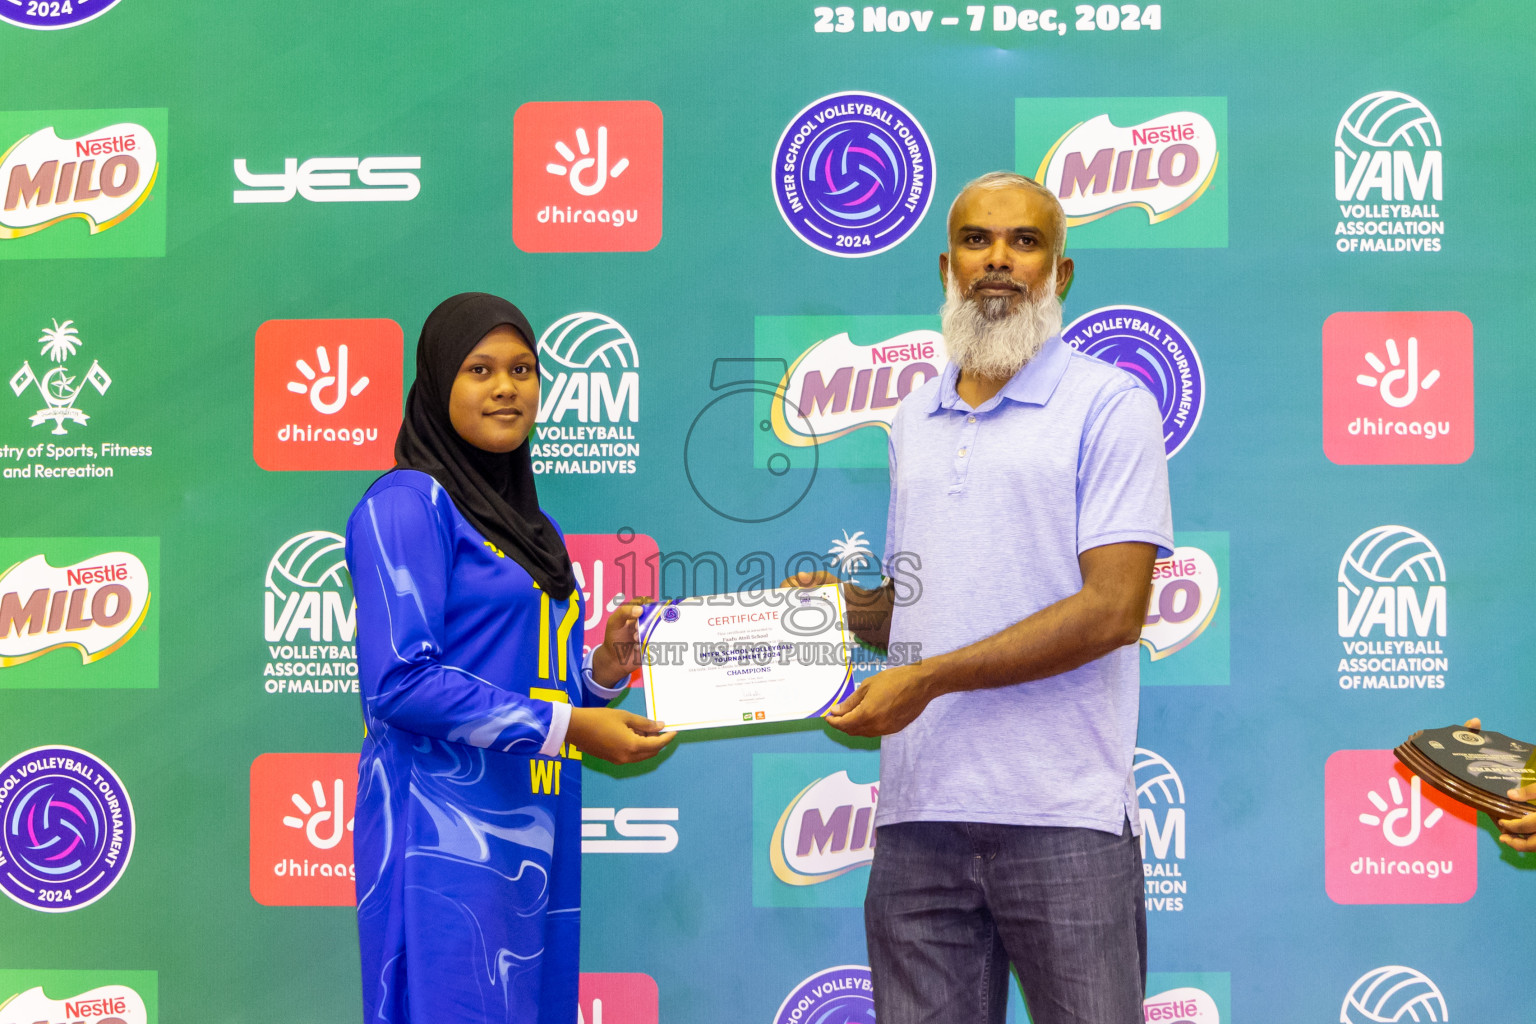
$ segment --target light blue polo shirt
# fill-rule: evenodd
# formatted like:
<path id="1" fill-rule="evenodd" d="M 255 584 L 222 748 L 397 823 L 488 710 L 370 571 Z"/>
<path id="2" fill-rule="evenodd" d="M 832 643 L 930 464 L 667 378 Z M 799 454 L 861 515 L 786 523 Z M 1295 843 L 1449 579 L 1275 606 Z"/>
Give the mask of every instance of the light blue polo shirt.
<path id="1" fill-rule="evenodd" d="M 1123 541 L 1155 544 L 1161 557 L 1171 554 L 1173 537 L 1161 416 L 1154 399 L 1128 372 L 1079 353 L 1055 337 L 997 393 L 973 411 L 957 394 L 955 364 L 906 398 L 896 414 L 890 438 L 891 491 L 885 557 L 886 573 L 920 580 L 921 597 L 893 611 L 891 641 L 918 644 L 923 658 L 945 653 L 987 637 L 1082 589 L 1079 552 Z M 882 740 L 878 825 L 924 820 L 1088 827 L 1119 834 L 1128 818 L 1139 835 L 1132 767 L 1138 721 L 1139 651 L 1133 644 L 1066 673 L 1034 682 L 941 695 L 907 728 Z"/>

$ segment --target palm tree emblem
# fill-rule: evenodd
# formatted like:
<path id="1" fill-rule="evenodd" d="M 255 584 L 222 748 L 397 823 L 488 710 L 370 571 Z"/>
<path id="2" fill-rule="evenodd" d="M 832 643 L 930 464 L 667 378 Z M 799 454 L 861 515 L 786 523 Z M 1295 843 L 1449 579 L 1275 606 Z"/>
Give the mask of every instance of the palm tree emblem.
<path id="1" fill-rule="evenodd" d="M 111 379 L 95 360 L 79 384 L 64 363 L 76 353 L 82 342 L 72 320 L 66 320 L 61 324 L 54 318 L 51 329 L 45 327 L 39 340 L 42 356 L 58 364 L 39 378 L 27 362 L 9 379 L 14 395 L 20 397 L 29 386 L 35 386 L 45 406 L 30 417 L 31 425 L 38 426 L 51 420 L 54 424 L 53 435 L 66 435 L 66 422 L 85 424 L 90 418 L 85 412 L 74 408 L 74 403 L 88 382 L 103 396 L 111 385 Z"/>
<path id="2" fill-rule="evenodd" d="M 850 535 L 844 530 L 841 540 L 834 540 L 828 550 L 832 566 L 845 575 L 851 575 L 867 568 L 874 556 L 863 530 Z"/>

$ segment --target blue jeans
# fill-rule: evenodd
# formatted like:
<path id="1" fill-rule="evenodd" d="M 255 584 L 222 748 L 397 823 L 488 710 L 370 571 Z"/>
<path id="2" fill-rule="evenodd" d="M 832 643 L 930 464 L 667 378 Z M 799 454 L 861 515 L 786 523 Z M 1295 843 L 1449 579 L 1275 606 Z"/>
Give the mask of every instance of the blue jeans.
<path id="1" fill-rule="evenodd" d="M 1004 1024 L 1010 960 L 1018 972 L 1033 1024 L 1141 1024 L 1145 985 L 1146 937 L 1143 872 L 1138 841 L 1127 825 L 1120 836 L 1085 828 L 1018 826 L 954 822 L 910 822 L 880 827 L 865 904 L 866 931 L 878 1024 Z"/>

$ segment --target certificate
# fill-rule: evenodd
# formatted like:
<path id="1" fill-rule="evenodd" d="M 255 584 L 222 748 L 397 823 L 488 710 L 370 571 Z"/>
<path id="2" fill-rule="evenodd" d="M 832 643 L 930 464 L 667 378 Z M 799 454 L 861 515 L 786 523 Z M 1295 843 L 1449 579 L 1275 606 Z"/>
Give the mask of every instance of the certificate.
<path id="1" fill-rule="evenodd" d="M 649 718 L 663 722 L 669 731 L 818 718 L 853 691 L 851 644 L 840 586 L 829 585 L 811 588 L 790 588 L 691 598 L 648 605 L 639 623 L 643 652 L 642 672 Z"/>

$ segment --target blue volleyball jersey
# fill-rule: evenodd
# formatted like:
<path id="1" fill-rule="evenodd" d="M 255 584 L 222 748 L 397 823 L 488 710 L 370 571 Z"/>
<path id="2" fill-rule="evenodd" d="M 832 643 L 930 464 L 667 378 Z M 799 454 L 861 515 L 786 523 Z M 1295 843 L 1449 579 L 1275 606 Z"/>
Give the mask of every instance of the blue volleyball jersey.
<path id="1" fill-rule="evenodd" d="M 544 757 L 556 701 L 582 705 L 583 608 L 579 588 L 569 601 L 555 600 L 466 521 L 434 479 L 415 470 L 397 470 L 374 483 L 348 521 L 346 552 L 357 603 L 357 653 L 366 735 L 362 749 L 354 835 L 365 1024 L 570 1023 L 576 1018 L 579 946 L 581 755 L 568 745 Z"/>

